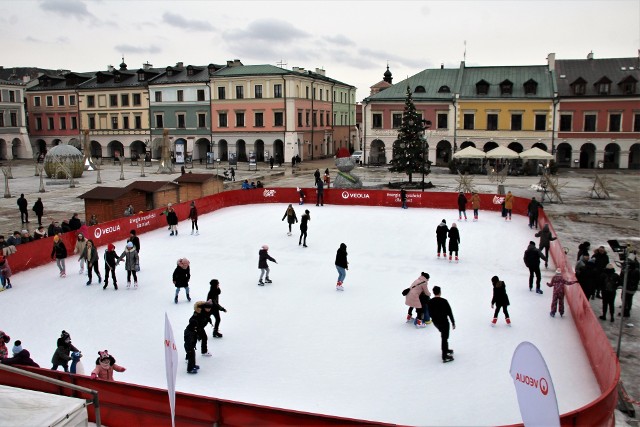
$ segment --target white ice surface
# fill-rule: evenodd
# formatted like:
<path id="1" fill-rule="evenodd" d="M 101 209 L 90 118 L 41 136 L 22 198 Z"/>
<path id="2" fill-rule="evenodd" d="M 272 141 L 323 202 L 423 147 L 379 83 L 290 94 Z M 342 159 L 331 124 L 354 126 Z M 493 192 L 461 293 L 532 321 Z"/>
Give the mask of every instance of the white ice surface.
<path id="1" fill-rule="evenodd" d="M 293 205 L 299 217 L 310 208 L 308 248 L 298 246 L 298 224 L 294 224 L 294 235 L 288 238 L 286 222 L 281 222 L 286 204 L 267 204 L 227 208 L 199 218 L 200 236 L 190 236 L 190 221 L 180 222 L 178 237 L 170 237 L 165 227 L 142 235 L 140 290 L 127 290 L 123 263 L 118 268 L 119 290 L 85 285 L 86 277 L 78 275 L 77 255 L 67 259 L 67 278 L 61 279 L 54 263 L 14 275 L 12 290 L 0 293 L 1 328 L 14 339 L 20 339 L 38 364 L 48 368 L 61 330 L 69 330 L 74 344 L 84 353 L 84 367 L 89 374 L 98 350 L 107 349 L 127 371 L 115 374 L 115 380 L 166 388 L 163 344 L 164 312 L 168 313 L 183 358 L 182 336 L 195 301 L 205 299 L 212 277 L 221 280 L 221 303 L 229 312 L 221 314 L 223 339 L 209 339 L 210 358 L 196 357 L 201 369 L 199 375 L 186 374 L 186 366 L 178 370 L 177 387 L 180 391 L 251 403 L 354 418 L 417 425 L 491 425 L 521 422 L 509 368 L 514 348 L 524 340 L 534 343 L 546 359 L 558 396 L 560 413 L 574 410 L 596 399 L 600 393 L 567 305 L 565 318 L 548 316 L 552 289 L 545 286 L 555 267 L 543 271 L 544 296 L 528 292 L 528 271 L 521 260 L 529 240 L 536 240 L 524 217 L 516 216 L 507 224 L 498 213 L 481 211 L 479 222 L 459 221 L 455 210 Z M 439 333 L 432 325 L 420 330 L 405 322 L 407 308 L 401 293 L 423 270 L 431 275 L 430 288 L 439 284 L 452 307 L 458 329 L 451 331 L 450 347 L 455 349 L 455 362 L 441 363 Z M 461 237 L 459 264 L 436 259 L 435 227 L 444 219 L 459 226 Z M 501 313 L 497 327 L 490 327 L 493 274 L 506 281 L 513 327 L 507 327 Z M 178 257 L 189 257 L 192 271 L 191 288 L 192 303 L 187 303 L 183 291 L 176 306 L 171 276 Z M 272 284 L 259 288 L 258 251 L 262 243 L 270 246 L 269 253 L 279 262 L 271 267 Z M 335 254 L 341 242 L 347 243 L 349 266 L 343 292 L 336 292 Z M 115 242 L 118 253 L 124 249 L 124 241 Z"/>

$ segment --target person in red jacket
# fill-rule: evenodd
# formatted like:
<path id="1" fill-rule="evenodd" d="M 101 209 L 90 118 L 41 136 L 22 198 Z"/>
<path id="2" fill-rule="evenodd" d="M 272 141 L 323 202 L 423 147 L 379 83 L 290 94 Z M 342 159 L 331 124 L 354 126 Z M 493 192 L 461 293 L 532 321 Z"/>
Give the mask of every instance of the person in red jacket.
<path id="1" fill-rule="evenodd" d="M 109 355 L 108 350 L 98 352 L 99 356 L 96 365 L 95 369 L 92 371 L 91 376 L 92 379 L 100 379 L 108 381 L 113 381 L 113 371 L 122 372 L 126 371 L 126 368 L 116 364 L 113 356 Z"/>

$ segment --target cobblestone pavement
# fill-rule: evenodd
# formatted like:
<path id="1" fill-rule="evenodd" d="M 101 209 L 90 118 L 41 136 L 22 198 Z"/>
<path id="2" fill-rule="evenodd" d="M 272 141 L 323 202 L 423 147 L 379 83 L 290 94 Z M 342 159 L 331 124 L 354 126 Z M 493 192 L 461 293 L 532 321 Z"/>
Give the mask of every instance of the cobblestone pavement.
<path id="1" fill-rule="evenodd" d="M 585 240 L 591 241 L 592 248 L 603 244 L 612 256 L 606 240 L 614 239 L 640 246 L 640 172 L 624 170 L 561 170 L 558 175 L 558 184 L 563 203 L 544 203 L 546 213 L 551 219 L 560 240 L 569 251 L 568 257 L 575 260 L 578 244 Z M 76 211 L 84 221 L 84 203 L 78 196 L 96 186 L 96 171 L 86 171 L 75 183 L 75 188 L 70 188 L 68 181 L 43 178 L 44 192 L 39 192 L 41 182 L 32 161 L 15 161 L 11 168 L 13 179 L 9 179 L 0 203 L 0 233 L 8 237 L 13 231 L 27 229 L 32 233 L 38 224 L 30 208 L 39 196 L 43 199 L 45 211 L 42 224 L 46 226 L 53 220 L 69 219 Z M 235 182 L 225 182 L 225 189 L 239 188 L 242 180 L 255 181 L 260 180 L 268 187 L 313 187 L 313 172 L 318 168 L 322 174 L 327 167 L 334 178 L 337 171 L 332 158 L 304 162 L 292 172 L 290 164 L 270 168 L 267 164 L 259 165 L 258 170 L 249 170 L 246 164 L 238 164 Z M 624 386 L 631 399 L 640 400 L 640 370 L 638 364 L 640 352 L 640 297 L 636 296 L 630 319 L 624 319 L 620 358 Z M 156 162 L 144 169 L 145 177 L 141 177 L 141 167 L 125 164 L 121 171 L 120 165 L 104 164 L 100 173 L 103 186 L 125 186 L 136 180 L 159 181 L 173 180 L 179 176 L 179 172 L 172 174 L 156 174 L 158 166 Z M 356 167 L 352 173 L 360 176 L 366 188 L 383 188 L 390 182 L 406 180 L 405 176 L 391 173 L 380 167 Z M 520 197 L 541 199 L 542 194 L 535 189 L 540 177 L 508 177 L 504 183 L 505 188 Z M 458 190 L 457 175 L 453 175 L 445 168 L 432 168 L 432 172 L 424 179 L 436 186 L 426 192 L 452 192 Z M 590 197 L 597 171 L 607 184 L 610 198 L 602 199 Z M 602 322 L 602 327 L 616 351 L 620 327 L 619 316 L 616 322 Z M 498 187 L 484 176 L 474 176 L 472 183 L 478 192 L 494 193 Z M 23 192 L 29 203 L 30 223 L 22 225 L 16 201 Z M 222 173 L 226 165 L 211 169 L 195 163 L 192 172 Z M 601 313 L 601 300 L 595 300 L 591 303 L 596 315 Z M 619 296 L 615 305 L 621 305 Z M 3 170 L 9 165 L 5 162 Z M 413 178 L 421 180 L 421 176 Z"/>

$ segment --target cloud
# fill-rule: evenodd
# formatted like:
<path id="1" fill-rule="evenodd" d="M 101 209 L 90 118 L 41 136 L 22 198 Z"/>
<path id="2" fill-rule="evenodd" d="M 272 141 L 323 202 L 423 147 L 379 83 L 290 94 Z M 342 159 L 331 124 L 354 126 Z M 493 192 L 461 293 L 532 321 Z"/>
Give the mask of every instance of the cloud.
<path id="1" fill-rule="evenodd" d="M 380 51 L 376 51 L 366 48 L 358 49 L 358 54 L 376 62 L 384 62 L 389 61 L 397 65 L 403 65 L 408 67 L 420 69 L 420 70 L 430 67 L 429 62 L 418 57 L 405 57 L 396 55 L 392 53 Z"/>
<path id="2" fill-rule="evenodd" d="M 85 3 L 79 0 L 45 0 L 40 3 L 40 8 L 45 11 L 54 13 L 66 17 L 72 16 L 80 20 L 87 18 L 95 18 L 89 11 Z"/>
<path id="3" fill-rule="evenodd" d="M 24 40 L 31 43 L 42 43 L 43 41 L 43 40 L 36 38 L 32 36 L 26 36 Z"/>
<path id="4" fill-rule="evenodd" d="M 270 42 L 287 43 L 310 37 L 308 33 L 298 29 L 288 22 L 275 19 L 255 20 L 247 26 L 246 29 L 228 30 L 223 33 L 223 38 L 230 43 L 249 42 L 253 43 L 260 42 Z"/>
<path id="5" fill-rule="evenodd" d="M 324 37 L 326 38 L 323 38 L 331 43 L 342 46 L 352 46 L 356 44 L 352 40 L 345 36 L 341 34 L 337 34 L 339 35 Z"/>
<path id="6" fill-rule="evenodd" d="M 213 26 L 208 22 L 203 20 L 199 20 L 187 19 L 177 14 L 169 12 L 165 12 L 162 18 L 164 23 L 179 28 L 186 30 L 197 31 L 210 31 L 214 30 Z"/>
<path id="7" fill-rule="evenodd" d="M 163 50 L 158 46 L 154 45 L 144 46 L 124 44 L 120 44 L 113 47 L 118 52 L 124 54 L 142 54 L 146 53 L 151 54 L 156 54 L 161 52 Z"/>

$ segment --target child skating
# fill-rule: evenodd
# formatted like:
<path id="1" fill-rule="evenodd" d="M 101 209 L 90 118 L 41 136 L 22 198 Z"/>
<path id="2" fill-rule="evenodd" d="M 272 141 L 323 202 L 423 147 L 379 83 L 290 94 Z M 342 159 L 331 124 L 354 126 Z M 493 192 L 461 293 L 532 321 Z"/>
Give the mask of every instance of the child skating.
<path id="1" fill-rule="evenodd" d="M 554 276 L 551 280 L 551 282 L 547 283 L 547 286 L 553 287 L 553 296 L 551 306 L 550 316 L 554 318 L 557 310 L 562 318 L 564 314 L 564 305 L 565 285 L 571 285 L 578 282 L 576 281 L 569 281 L 565 280 L 562 276 L 562 272 L 560 268 L 557 268 Z"/>
<path id="2" fill-rule="evenodd" d="M 177 261 L 177 265 L 173 273 L 173 282 L 176 288 L 174 300 L 174 303 L 178 304 L 178 298 L 181 288 L 185 288 L 186 294 L 187 299 L 190 303 L 191 299 L 189 293 L 190 267 L 190 261 L 186 258 L 182 258 Z"/>
<path id="3" fill-rule="evenodd" d="M 2 290 L 12 289 L 10 278 L 12 274 L 10 266 L 6 257 L 0 255 L 0 279 L 2 286 Z"/>
<path id="4" fill-rule="evenodd" d="M 109 244 L 103 256 L 105 263 L 105 277 L 103 289 L 104 290 L 108 287 L 109 277 L 110 272 L 115 290 L 118 290 L 116 275 L 115 270 L 118 263 L 118 256 L 115 250 L 115 246 L 113 244 Z"/>
<path id="5" fill-rule="evenodd" d="M 288 226 L 288 230 L 287 235 L 290 236 L 292 235 L 292 226 L 293 224 L 298 222 L 298 221 L 295 210 L 293 209 L 292 204 L 289 204 L 282 218 L 282 221 L 287 220 Z"/>
<path id="6" fill-rule="evenodd" d="M 277 261 L 268 254 L 269 249 L 268 245 L 263 245 L 259 252 L 259 263 L 258 267 L 261 272 L 258 284 L 260 286 L 264 286 L 265 282 L 268 283 L 272 283 L 269 277 L 270 270 L 267 261 L 271 261 L 277 264 Z M 266 274 L 265 280 L 263 283 L 263 278 Z"/>
<path id="7" fill-rule="evenodd" d="M 133 276 L 134 284 L 134 289 L 138 289 L 138 282 L 137 273 L 139 270 L 139 259 L 137 251 L 133 242 L 128 242 L 125 249 L 118 259 L 118 263 L 125 259 L 125 269 L 127 272 L 127 288 L 129 289 L 131 286 L 131 276 Z"/>
<path id="8" fill-rule="evenodd" d="M 499 280 L 498 276 L 493 276 L 491 280 L 493 287 L 493 295 L 491 303 L 491 308 L 493 309 L 495 304 L 495 310 L 494 315 L 492 321 L 492 326 L 496 326 L 498 315 L 501 309 L 503 311 L 507 325 L 511 326 L 510 316 L 507 308 L 510 304 L 508 296 L 506 292 L 506 286 L 504 282 Z"/>
<path id="9" fill-rule="evenodd" d="M 346 277 L 346 270 L 348 270 L 347 249 L 347 245 L 342 242 L 336 254 L 335 265 L 338 272 L 338 277 L 336 287 L 336 291 L 344 291 L 343 284 Z"/>

